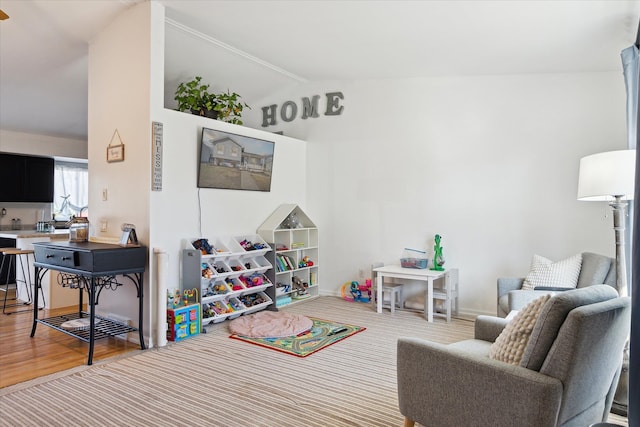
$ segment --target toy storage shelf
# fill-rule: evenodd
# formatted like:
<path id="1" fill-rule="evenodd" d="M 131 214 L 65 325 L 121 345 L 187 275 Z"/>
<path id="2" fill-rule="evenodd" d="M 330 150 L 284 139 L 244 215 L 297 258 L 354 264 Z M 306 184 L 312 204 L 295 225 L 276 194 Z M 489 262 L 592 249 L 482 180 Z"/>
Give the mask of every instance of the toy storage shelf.
<path id="1" fill-rule="evenodd" d="M 290 204 L 281 206 L 258 228 L 258 234 L 271 245 L 274 251 L 266 255 L 267 260 L 273 265 L 273 269 L 267 272 L 267 276 L 275 286 L 275 295 L 276 307 L 281 307 L 289 304 L 303 301 L 318 296 L 319 292 L 319 268 L 318 264 L 319 256 L 319 242 L 318 229 L 305 213 L 296 204 Z M 294 282 L 297 277 L 304 286 L 307 292 L 299 292 Z"/>
<path id="2" fill-rule="evenodd" d="M 259 235 L 249 235 L 225 238 L 205 239 L 211 245 L 211 253 L 203 253 L 202 249 L 195 249 L 193 243 L 201 239 L 190 239 L 182 253 L 182 290 L 195 288 L 199 289 L 199 298 L 202 308 L 201 322 L 203 326 L 213 323 L 218 323 L 274 306 L 275 290 L 268 273 L 273 268 L 266 255 L 273 250 Z"/>

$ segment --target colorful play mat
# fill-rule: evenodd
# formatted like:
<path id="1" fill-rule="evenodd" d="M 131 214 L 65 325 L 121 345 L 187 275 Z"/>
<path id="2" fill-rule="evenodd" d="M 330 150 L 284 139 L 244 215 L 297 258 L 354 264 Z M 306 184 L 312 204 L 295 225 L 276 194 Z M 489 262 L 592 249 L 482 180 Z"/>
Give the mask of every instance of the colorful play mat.
<path id="1" fill-rule="evenodd" d="M 311 317 L 309 318 L 313 323 L 311 328 L 295 335 L 283 337 L 268 337 L 254 338 L 232 333 L 230 337 L 299 357 L 305 357 L 310 355 L 357 333 L 364 331 L 366 328 L 358 326 L 340 323 Z"/>

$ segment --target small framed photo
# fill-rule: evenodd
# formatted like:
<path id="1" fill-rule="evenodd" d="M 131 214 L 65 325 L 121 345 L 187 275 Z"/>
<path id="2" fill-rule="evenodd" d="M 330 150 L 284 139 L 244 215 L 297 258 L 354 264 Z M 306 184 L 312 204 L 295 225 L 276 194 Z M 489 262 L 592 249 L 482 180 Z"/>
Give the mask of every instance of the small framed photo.
<path id="1" fill-rule="evenodd" d="M 107 162 L 111 163 L 114 162 L 119 162 L 124 161 L 124 144 L 119 144 L 121 145 L 111 145 L 107 147 Z"/>

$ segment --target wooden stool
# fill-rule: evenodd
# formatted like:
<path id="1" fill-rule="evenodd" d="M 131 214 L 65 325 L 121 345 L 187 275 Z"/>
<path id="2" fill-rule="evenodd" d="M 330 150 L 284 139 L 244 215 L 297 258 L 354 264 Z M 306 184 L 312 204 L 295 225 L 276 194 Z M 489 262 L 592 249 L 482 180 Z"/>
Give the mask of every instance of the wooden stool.
<path id="1" fill-rule="evenodd" d="M 0 248 L 0 250 L 4 256 L 0 268 L 1 272 L 4 268 L 5 262 L 8 262 L 7 275 L 5 283 L 0 285 L 0 290 L 5 292 L 3 304 L 3 314 L 9 315 L 15 313 L 30 312 L 31 309 L 7 312 L 6 309 L 12 307 L 16 307 L 33 304 L 31 287 L 32 285 L 28 256 L 34 254 L 34 250 L 25 250 L 17 248 Z M 18 303 L 18 291 L 19 287 L 18 283 L 24 283 L 28 299 L 26 302 Z M 15 296 L 12 298 L 8 298 L 8 293 L 10 289 L 15 289 Z M 16 276 L 14 283 L 10 283 L 12 267 Z M 19 279 L 17 275 L 19 262 L 22 274 L 22 279 Z M 7 300 L 16 302 L 7 306 Z"/>
<path id="2" fill-rule="evenodd" d="M 0 292 L 5 292 L 4 303 L 6 307 L 7 296 L 10 289 L 15 289 L 15 283 L 10 283 L 11 270 L 11 266 L 12 258 L 6 257 L 3 256 L 2 261 L 0 265 L 0 274 L 6 273 L 6 277 L 4 280 L 5 283 L 0 283 Z M 0 254 L 4 254 L 4 251 L 8 251 L 15 250 L 15 247 L 0 247 Z M 5 272 L 5 261 L 7 261 L 7 269 Z M 9 298 L 9 300 L 14 300 L 17 298 Z"/>

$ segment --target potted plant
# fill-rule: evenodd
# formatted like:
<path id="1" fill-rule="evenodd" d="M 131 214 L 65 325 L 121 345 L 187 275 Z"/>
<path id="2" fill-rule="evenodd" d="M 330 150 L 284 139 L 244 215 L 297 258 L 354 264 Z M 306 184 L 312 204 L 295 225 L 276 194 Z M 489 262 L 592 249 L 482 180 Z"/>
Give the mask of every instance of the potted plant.
<path id="1" fill-rule="evenodd" d="M 245 107 L 250 109 L 249 105 L 239 100 L 242 97 L 236 93 L 230 93 L 228 89 L 227 93 L 221 93 L 217 95 L 217 104 L 215 108 L 218 112 L 218 119 L 230 123 L 241 125 L 244 123 L 241 119 L 242 112 Z"/>
<path id="2" fill-rule="evenodd" d="M 245 103 L 240 101 L 241 96 L 236 93 L 230 93 L 229 89 L 226 93 L 216 94 L 208 91 L 210 85 L 201 83 L 202 77 L 196 76 L 192 81 L 180 83 L 176 91 L 174 99 L 178 102 L 178 111 L 184 111 L 189 110 L 194 114 L 224 121 L 235 124 L 242 125 L 241 115 L 244 108 L 251 108 Z"/>
<path id="3" fill-rule="evenodd" d="M 178 102 L 178 111 L 184 111 L 189 110 L 194 114 L 211 118 L 217 118 L 219 110 L 216 109 L 217 103 L 217 95 L 213 93 L 208 92 L 209 84 L 201 84 L 202 77 L 196 76 L 192 81 L 180 83 L 175 93 L 174 99 Z"/>

